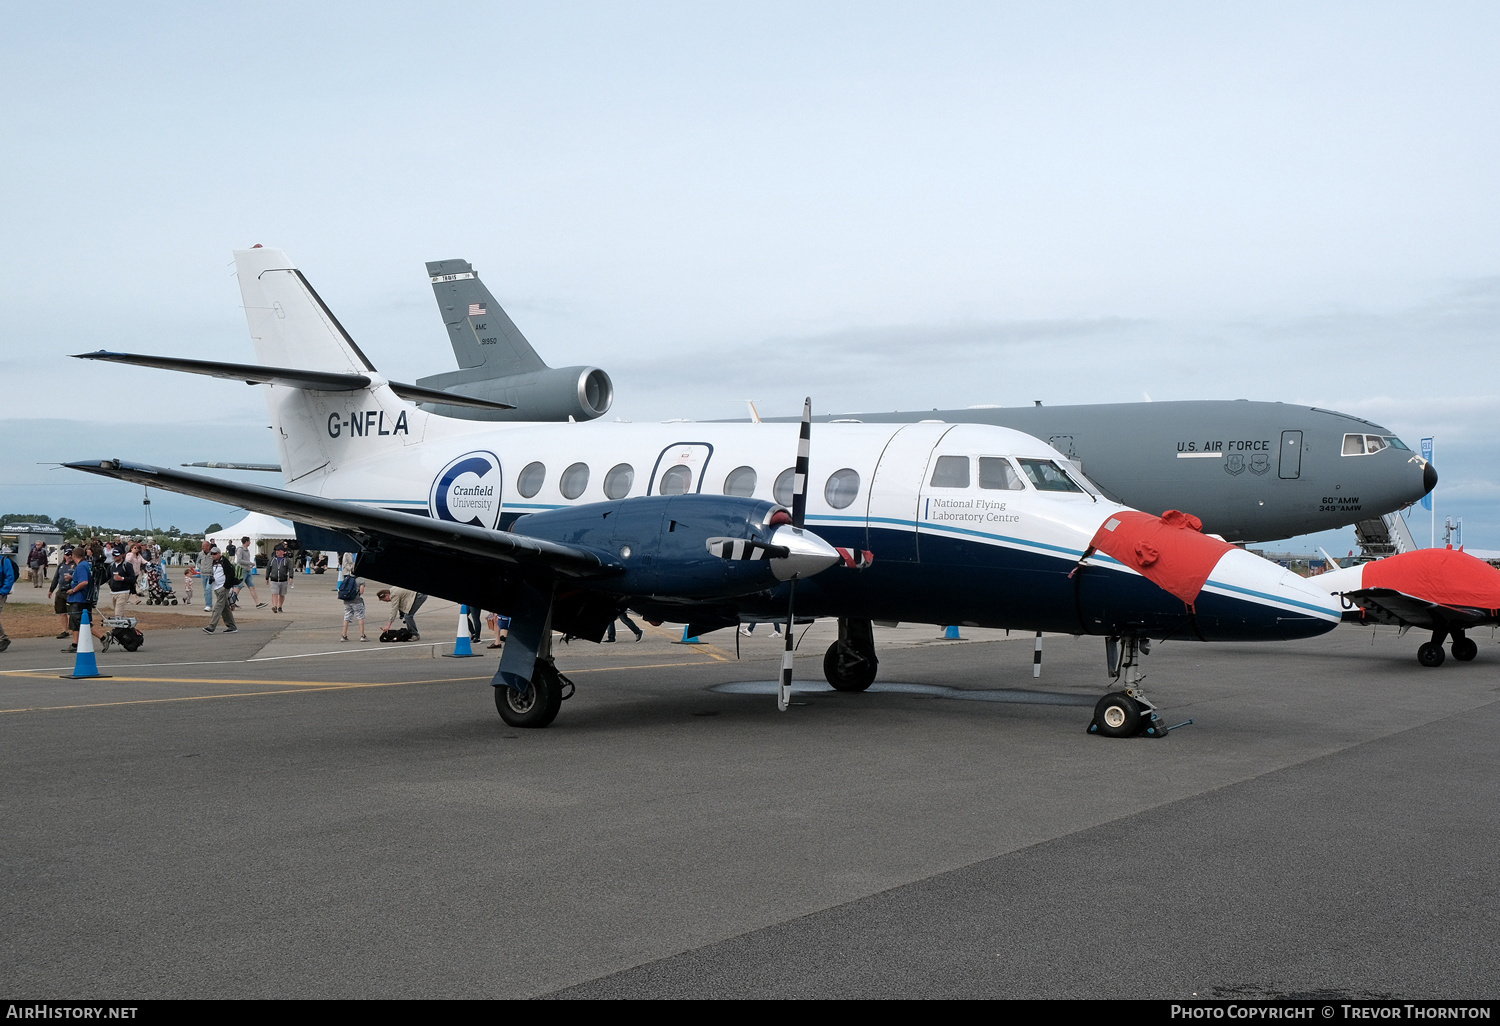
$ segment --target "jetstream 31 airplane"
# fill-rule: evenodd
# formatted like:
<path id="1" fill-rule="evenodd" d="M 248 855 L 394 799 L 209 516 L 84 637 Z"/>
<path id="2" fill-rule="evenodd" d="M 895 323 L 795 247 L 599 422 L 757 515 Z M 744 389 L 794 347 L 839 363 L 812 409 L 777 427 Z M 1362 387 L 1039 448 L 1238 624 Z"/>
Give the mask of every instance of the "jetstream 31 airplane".
<path id="1" fill-rule="evenodd" d="M 98 352 L 90 357 L 263 382 L 287 489 L 259 487 L 115 460 L 71 463 L 75 469 L 204 497 L 292 519 L 304 545 L 358 551 L 357 573 L 511 615 L 510 636 L 494 680 L 497 709 L 508 724 L 539 727 L 551 722 L 571 684 L 558 672 L 551 651 L 552 630 L 598 642 L 616 613 L 629 606 L 655 622 L 687 622 L 695 634 L 736 624 L 741 616 L 788 617 L 794 585 L 797 615 L 838 618 L 839 636 L 824 658 L 825 675 L 839 690 L 863 691 L 876 676 L 872 621 L 889 620 L 1090 634 L 1106 638 L 1109 670 L 1125 687 L 1102 698 L 1090 729 L 1111 736 L 1164 733 L 1161 722 L 1141 691 L 1139 657 L 1152 639 L 1227 641 L 1294 639 L 1322 634 L 1340 622 L 1338 600 L 1274 564 L 1199 532 L 1196 518 L 1175 512 L 1159 518 L 1107 500 L 1050 445 L 1014 430 L 977 424 L 826 424 L 808 456 L 807 425 L 783 424 L 488 423 L 446 418 L 415 408 L 380 376 L 284 253 L 259 247 L 234 254 L 257 367 Z M 791 673 L 785 664 L 779 705 L 786 706 Z"/>

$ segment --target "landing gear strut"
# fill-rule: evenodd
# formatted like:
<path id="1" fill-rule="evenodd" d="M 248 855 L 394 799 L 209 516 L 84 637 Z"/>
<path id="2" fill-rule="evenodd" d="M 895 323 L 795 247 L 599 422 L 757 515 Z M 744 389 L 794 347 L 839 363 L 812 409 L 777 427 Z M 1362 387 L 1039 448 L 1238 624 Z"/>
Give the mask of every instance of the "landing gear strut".
<path id="1" fill-rule="evenodd" d="M 823 667 L 826 680 L 838 691 L 851 692 L 862 692 L 872 684 L 877 674 L 878 664 L 873 641 L 873 626 L 871 620 L 854 620 L 840 618 L 838 622 L 839 639 L 830 646 L 824 656 Z"/>
<path id="2" fill-rule="evenodd" d="M 1107 737 L 1131 737 L 1139 735 L 1158 738 L 1166 736 L 1168 729 L 1144 694 L 1140 682 L 1145 678 L 1140 666 L 1140 657 L 1149 653 L 1150 640 L 1129 635 L 1121 638 L 1106 638 L 1107 666 L 1111 677 L 1117 680 L 1124 676 L 1124 690 L 1108 693 L 1097 703 L 1087 732 Z"/>
<path id="3" fill-rule="evenodd" d="M 548 726 L 558 714 L 561 702 L 573 694 L 573 684 L 558 671 L 552 656 L 551 606 L 552 592 L 550 585 L 543 587 L 524 581 L 516 589 L 507 641 L 493 683 L 497 710 L 505 723 L 513 727 L 540 728 Z"/>

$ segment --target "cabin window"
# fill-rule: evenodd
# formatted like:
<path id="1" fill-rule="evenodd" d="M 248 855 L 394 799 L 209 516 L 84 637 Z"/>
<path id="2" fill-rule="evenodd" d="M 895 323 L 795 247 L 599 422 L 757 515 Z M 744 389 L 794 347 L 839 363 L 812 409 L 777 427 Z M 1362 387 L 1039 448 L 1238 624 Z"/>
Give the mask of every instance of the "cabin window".
<path id="1" fill-rule="evenodd" d="M 1008 459 L 996 457 L 979 457 L 979 484 L 982 489 L 1013 490 L 1024 490 L 1024 485 L 1019 475 Z"/>
<path id="2" fill-rule="evenodd" d="M 755 470 L 748 466 L 741 466 L 731 471 L 725 480 L 723 491 L 725 495 L 744 497 L 752 497 L 758 478 Z"/>
<path id="3" fill-rule="evenodd" d="M 522 497 L 532 498 L 539 492 L 544 482 L 546 473 L 545 465 L 540 462 L 534 462 L 527 465 L 521 472 L 517 481 L 517 490 Z"/>
<path id="4" fill-rule="evenodd" d="M 571 465 L 564 470 L 560 478 L 560 490 L 564 498 L 570 500 L 577 499 L 586 489 L 589 479 L 590 472 L 587 464 L 580 462 Z"/>
<path id="5" fill-rule="evenodd" d="M 825 498 L 830 507 L 837 509 L 844 509 L 853 503 L 858 494 L 860 481 L 858 473 L 849 467 L 834 472 L 828 479 L 825 486 Z"/>
<path id="6" fill-rule="evenodd" d="M 623 498 L 628 494 L 633 483 L 634 471 L 630 464 L 622 463 L 611 468 L 606 475 L 604 482 L 604 493 L 608 499 L 618 499 Z"/>
<path id="7" fill-rule="evenodd" d="M 1067 492 L 1082 493 L 1083 489 L 1077 484 L 1055 463 L 1049 460 L 1021 459 L 1020 464 L 1024 472 L 1035 488 L 1040 491 Z"/>
<path id="8" fill-rule="evenodd" d="M 774 483 L 773 490 L 773 497 L 776 502 L 784 506 L 790 507 L 793 503 L 794 493 L 795 468 L 787 468 L 779 474 Z"/>
<path id="9" fill-rule="evenodd" d="M 670 468 L 661 475 L 658 487 L 658 493 L 662 495 L 676 495 L 686 493 L 691 485 L 692 473 L 687 466 L 679 464 Z"/>
<path id="10" fill-rule="evenodd" d="M 930 483 L 932 487 L 966 488 L 970 485 L 969 457 L 959 456 L 939 456 L 936 462 Z"/>

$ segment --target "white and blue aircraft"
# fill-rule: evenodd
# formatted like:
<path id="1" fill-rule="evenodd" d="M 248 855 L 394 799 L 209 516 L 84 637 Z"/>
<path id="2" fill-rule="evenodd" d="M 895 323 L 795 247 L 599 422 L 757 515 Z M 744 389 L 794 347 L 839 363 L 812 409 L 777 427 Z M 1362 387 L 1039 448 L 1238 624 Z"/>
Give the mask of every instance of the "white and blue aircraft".
<path id="1" fill-rule="evenodd" d="M 839 690 L 863 691 L 877 674 L 871 621 L 924 622 L 1096 635 L 1106 638 L 1110 673 L 1125 685 L 1100 700 L 1091 729 L 1113 737 L 1165 732 L 1140 687 L 1139 656 L 1153 639 L 1228 641 L 1296 639 L 1330 631 L 1341 619 L 1337 600 L 1278 566 L 1199 532 L 1194 518 L 1173 512 L 1159 518 L 1108 500 L 1049 444 L 1012 429 L 976 424 L 819 424 L 816 449 L 808 451 L 808 425 L 764 423 L 496 423 L 448 418 L 416 408 L 424 389 L 382 378 L 284 252 L 257 247 L 234 254 L 257 365 L 96 352 L 87 357 L 264 383 L 285 488 L 260 487 L 113 459 L 71 463 L 74 469 L 204 497 L 291 519 L 304 546 L 358 552 L 356 573 L 511 615 L 510 635 L 494 680 L 497 709 L 512 726 L 542 727 L 551 722 L 572 685 L 557 669 L 551 651 L 552 631 L 597 642 L 618 612 L 631 607 L 651 621 L 687 623 L 694 634 L 735 625 L 743 618 L 789 618 L 796 615 L 838 618 L 840 636 L 824 657 L 825 676 Z M 778 705 L 788 704 L 791 630 Z"/>

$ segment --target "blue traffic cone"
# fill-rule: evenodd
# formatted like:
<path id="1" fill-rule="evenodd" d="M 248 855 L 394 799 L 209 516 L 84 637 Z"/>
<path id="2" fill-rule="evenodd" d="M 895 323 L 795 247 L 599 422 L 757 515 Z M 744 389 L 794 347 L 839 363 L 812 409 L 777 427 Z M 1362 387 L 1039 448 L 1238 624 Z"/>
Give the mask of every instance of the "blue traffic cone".
<path id="1" fill-rule="evenodd" d="M 61 675 L 61 679 L 107 679 L 110 675 L 99 674 L 93 643 L 89 610 L 84 608 L 81 614 L 81 620 L 74 672 L 70 675 Z"/>
<path id="2" fill-rule="evenodd" d="M 685 625 L 682 638 L 680 644 L 690 645 L 703 644 L 699 638 L 695 635 L 689 636 L 689 625 Z"/>
<path id="3" fill-rule="evenodd" d="M 965 640 L 960 635 L 958 626 L 953 625 L 945 627 L 945 633 L 941 640 Z"/>
<path id="4" fill-rule="evenodd" d="M 469 629 L 467 605 L 460 605 L 454 650 L 449 657 L 457 658 L 476 657 L 472 649 Z"/>

